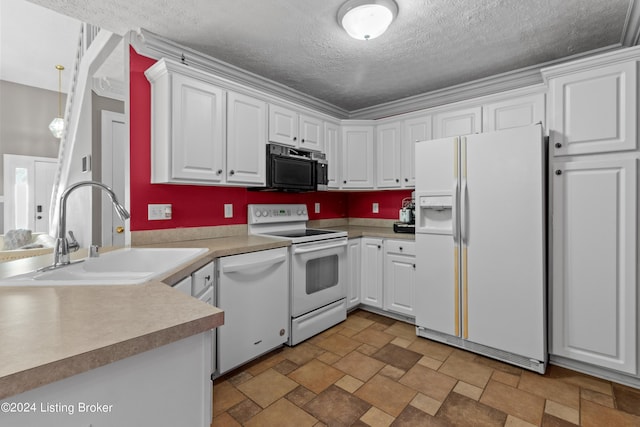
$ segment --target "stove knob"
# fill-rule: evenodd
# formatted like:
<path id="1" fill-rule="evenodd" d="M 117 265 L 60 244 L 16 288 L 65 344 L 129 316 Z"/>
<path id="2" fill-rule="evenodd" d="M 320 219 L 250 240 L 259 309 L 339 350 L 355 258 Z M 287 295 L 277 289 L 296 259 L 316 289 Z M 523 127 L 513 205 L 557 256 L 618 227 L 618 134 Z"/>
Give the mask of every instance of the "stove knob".
<path id="1" fill-rule="evenodd" d="M 297 215 L 302 215 L 302 210 L 298 209 L 300 210 L 297 210 Z"/>
<path id="2" fill-rule="evenodd" d="M 303 210 L 302 213 L 302 215 L 307 215 L 307 211 L 305 210 Z"/>
<path id="3" fill-rule="evenodd" d="M 255 216 L 258 217 L 260 217 L 262 215 L 260 210 L 256 210 L 255 212 Z"/>
<path id="4" fill-rule="evenodd" d="M 263 216 L 266 216 L 264 217 L 268 216 L 268 212 L 267 210 L 263 210 Z"/>

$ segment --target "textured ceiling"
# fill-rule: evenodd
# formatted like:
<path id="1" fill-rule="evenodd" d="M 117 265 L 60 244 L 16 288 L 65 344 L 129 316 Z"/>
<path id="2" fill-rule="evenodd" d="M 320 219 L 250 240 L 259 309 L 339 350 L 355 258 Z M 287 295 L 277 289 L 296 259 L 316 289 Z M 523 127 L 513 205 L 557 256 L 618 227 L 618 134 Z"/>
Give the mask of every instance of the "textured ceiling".
<path id="1" fill-rule="evenodd" d="M 399 11 L 397 18 L 384 35 L 369 41 L 352 40 L 337 23 L 336 14 L 342 0 L 32 0 L 36 3 L 81 20 L 121 34 L 133 29 L 142 28 L 345 109 L 351 111 L 493 75 L 620 43 L 632 0 L 397 0 Z"/>

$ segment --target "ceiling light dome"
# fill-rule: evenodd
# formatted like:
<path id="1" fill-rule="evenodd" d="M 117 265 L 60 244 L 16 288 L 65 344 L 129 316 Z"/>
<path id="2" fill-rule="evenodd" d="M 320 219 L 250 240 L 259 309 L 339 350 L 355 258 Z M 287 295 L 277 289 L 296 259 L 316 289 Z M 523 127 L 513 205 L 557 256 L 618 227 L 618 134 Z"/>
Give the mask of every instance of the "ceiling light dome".
<path id="1" fill-rule="evenodd" d="M 398 7 L 394 0 L 349 0 L 341 6 L 338 12 L 338 21 L 349 35 L 355 39 L 364 40 L 368 40 L 373 39 L 383 34 L 397 15 L 398 11 Z"/>

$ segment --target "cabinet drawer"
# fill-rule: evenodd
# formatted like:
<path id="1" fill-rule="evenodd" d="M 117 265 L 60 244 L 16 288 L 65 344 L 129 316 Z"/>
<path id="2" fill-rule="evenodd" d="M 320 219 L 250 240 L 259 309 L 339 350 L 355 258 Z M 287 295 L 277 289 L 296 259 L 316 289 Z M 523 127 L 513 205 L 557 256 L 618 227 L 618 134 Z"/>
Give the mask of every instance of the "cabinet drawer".
<path id="1" fill-rule="evenodd" d="M 385 248 L 387 253 L 396 253 L 415 256 L 416 252 L 415 247 L 415 241 L 390 240 L 385 240 Z"/>
<path id="2" fill-rule="evenodd" d="M 214 263 L 209 263 L 192 274 L 192 295 L 197 297 L 208 287 L 213 286 L 214 270 Z"/>

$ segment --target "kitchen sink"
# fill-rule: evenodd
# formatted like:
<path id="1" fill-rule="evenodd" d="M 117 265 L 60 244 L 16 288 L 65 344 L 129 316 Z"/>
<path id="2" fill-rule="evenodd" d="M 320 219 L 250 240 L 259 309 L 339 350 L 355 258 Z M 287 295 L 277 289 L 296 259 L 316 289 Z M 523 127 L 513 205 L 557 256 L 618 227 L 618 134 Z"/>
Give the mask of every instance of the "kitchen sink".
<path id="1" fill-rule="evenodd" d="M 62 267 L 49 270 L 37 271 L 0 280 L 0 286 L 41 286 L 96 285 L 122 285 L 139 284 L 161 276 L 207 252 L 207 248 L 124 248 L 101 254 L 95 258 L 86 258 Z"/>

